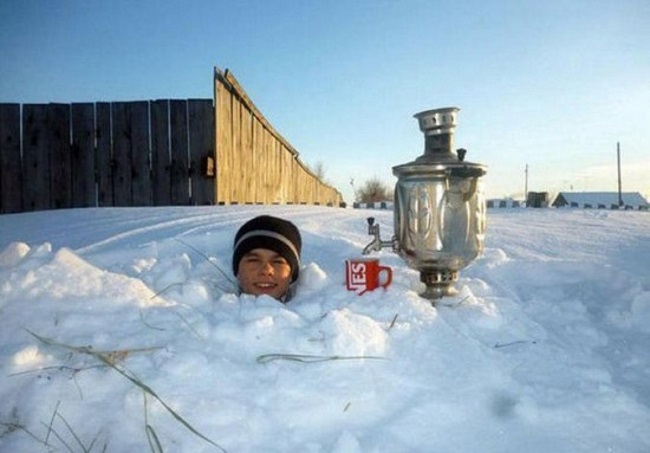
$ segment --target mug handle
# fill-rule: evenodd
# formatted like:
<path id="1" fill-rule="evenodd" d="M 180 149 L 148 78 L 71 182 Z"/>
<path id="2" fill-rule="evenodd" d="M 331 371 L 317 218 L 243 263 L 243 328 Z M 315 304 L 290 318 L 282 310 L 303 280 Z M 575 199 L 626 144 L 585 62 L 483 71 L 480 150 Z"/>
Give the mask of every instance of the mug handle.
<path id="1" fill-rule="evenodd" d="M 386 280 L 385 282 L 380 284 L 381 287 L 386 288 L 391 284 L 392 280 L 392 270 L 390 267 L 386 266 L 379 266 L 378 269 L 378 275 L 381 275 L 382 271 L 387 275 Z"/>

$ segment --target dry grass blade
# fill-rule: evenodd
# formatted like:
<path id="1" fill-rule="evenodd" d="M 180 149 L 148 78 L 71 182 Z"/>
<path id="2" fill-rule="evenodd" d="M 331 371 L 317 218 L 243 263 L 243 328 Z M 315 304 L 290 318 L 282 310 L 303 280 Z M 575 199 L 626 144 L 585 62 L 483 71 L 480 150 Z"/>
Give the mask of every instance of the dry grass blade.
<path id="1" fill-rule="evenodd" d="M 147 327 L 153 330 L 163 331 L 167 330 L 166 329 L 159 327 L 154 326 L 145 321 L 142 310 L 140 310 L 140 319 L 143 324 Z"/>
<path id="2" fill-rule="evenodd" d="M 256 361 L 259 363 L 264 364 L 272 361 L 281 360 L 293 361 L 303 363 L 316 363 L 329 361 L 346 360 L 388 360 L 388 358 L 376 356 L 340 356 L 336 355 L 330 356 L 308 355 L 296 354 L 265 354 L 257 357 Z"/>
<path id="3" fill-rule="evenodd" d="M 47 432 L 45 440 L 45 443 L 47 443 L 49 439 L 50 435 L 52 431 L 52 427 L 57 414 L 60 403 L 58 400 L 49 423 Z"/>
<path id="4" fill-rule="evenodd" d="M 187 247 L 191 249 L 201 256 L 209 263 L 216 268 L 227 281 L 233 285 L 237 287 L 237 283 L 225 272 L 213 261 L 204 253 L 199 250 L 195 247 L 188 243 L 180 239 L 174 238 L 179 242 Z"/>
<path id="5" fill-rule="evenodd" d="M 5 435 L 13 433 L 15 431 L 21 431 L 25 433 L 33 439 L 44 446 L 50 448 L 54 446 L 45 441 L 46 440 L 41 439 L 20 423 L 14 422 L 0 422 L 0 424 L 4 429 L 0 434 L 0 439 L 2 439 Z"/>
<path id="6" fill-rule="evenodd" d="M 159 439 L 154 429 L 149 422 L 148 413 L 148 408 L 147 393 L 143 390 L 143 407 L 144 413 L 145 431 L 151 452 L 154 453 L 163 453 L 163 449 Z"/>
<path id="7" fill-rule="evenodd" d="M 93 442 L 89 448 L 86 448 L 81 440 L 72 427 L 64 417 L 58 412 L 57 411 L 56 415 L 63 423 L 81 449 L 81 451 L 87 452 L 91 450 L 94 443 L 94 440 Z"/>
<path id="8" fill-rule="evenodd" d="M 398 317 L 398 314 L 396 313 L 393 318 L 387 330 L 389 331 L 394 327 Z"/>
<path id="9" fill-rule="evenodd" d="M 178 283 L 173 283 L 168 285 L 161 290 L 157 292 L 152 296 L 151 295 L 150 300 L 153 300 L 159 297 L 166 292 L 172 288 L 176 286 L 182 286 L 184 282 L 176 282 Z"/>
<path id="10" fill-rule="evenodd" d="M 29 333 L 39 340 L 46 344 L 61 347 L 73 351 L 90 355 L 96 358 L 157 400 L 174 418 L 196 436 L 202 439 L 225 453 L 225 449 L 201 433 L 176 412 L 151 388 L 136 377 L 131 375 L 125 370 L 117 366 L 113 357 L 109 355 L 112 351 L 96 351 L 89 347 L 85 346 L 80 347 L 68 345 L 54 341 L 54 340 L 40 336 L 28 330 Z M 132 349 L 128 351 L 148 351 L 161 348 L 145 348 L 143 349 Z"/>
<path id="11" fill-rule="evenodd" d="M 156 433 L 152 426 L 146 423 L 145 430 L 150 448 L 153 453 L 163 453 L 163 449 Z"/>

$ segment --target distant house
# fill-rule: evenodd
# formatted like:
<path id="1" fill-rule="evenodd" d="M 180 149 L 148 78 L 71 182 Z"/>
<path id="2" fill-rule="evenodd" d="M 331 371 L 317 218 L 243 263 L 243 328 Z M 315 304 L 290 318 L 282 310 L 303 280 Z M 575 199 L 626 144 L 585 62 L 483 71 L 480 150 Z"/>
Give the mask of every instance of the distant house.
<path id="1" fill-rule="evenodd" d="M 545 208 L 549 206 L 550 200 L 548 192 L 528 192 L 527 195 L 526 206 L 536 208 Z"/>
<path id="2" fill-rule="evenodd" d="M 609 209 L 623 209 L 646 210 L 649 208 L 649 204 L 639 192 L 625 192 L 621 194 L 623 205 L 619 207 L 619 194 L 616 192 L 560 192 L 551 205 L 555 207 L 562 207 L 566 206 L 580 208 Z"/>

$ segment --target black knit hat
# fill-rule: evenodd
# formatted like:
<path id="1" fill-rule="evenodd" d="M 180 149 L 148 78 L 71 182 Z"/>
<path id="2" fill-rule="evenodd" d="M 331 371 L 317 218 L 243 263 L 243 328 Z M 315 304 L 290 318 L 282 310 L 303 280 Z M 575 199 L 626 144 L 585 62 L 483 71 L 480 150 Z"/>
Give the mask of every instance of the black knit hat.
<path id="1" fill-rule="evenodd" d="M 240 261 L 245 254 L 256 248 L 271 249 L 288 261 L 292 271 L 292 282 L 297 280 L 299 272 L 301 247 L 302 243 L 299 231 L 294 224 L 286 220 L 267 215 L 263 215 L 250 220 L 240 227 L 234 238 L 234 245 L 232 266 L 234 274 L 237 275 Z"/>

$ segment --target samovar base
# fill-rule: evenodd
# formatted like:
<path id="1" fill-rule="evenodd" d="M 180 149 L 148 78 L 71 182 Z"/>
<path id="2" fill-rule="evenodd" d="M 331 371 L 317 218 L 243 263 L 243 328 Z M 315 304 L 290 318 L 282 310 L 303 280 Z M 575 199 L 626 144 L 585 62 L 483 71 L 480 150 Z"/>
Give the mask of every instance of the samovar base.
<path id="1" fill-rule="evenodd" d="M 454 296 L 458 292 L 453 285 L 458 279 L 458 272 L 453 270 L 443 269 L 425 269 L 420 271 L 420 279 L 426 286 L 425 290 L 419 296 L 429 299 L 435 306 L 435 301 L 443 297 Z"/>

